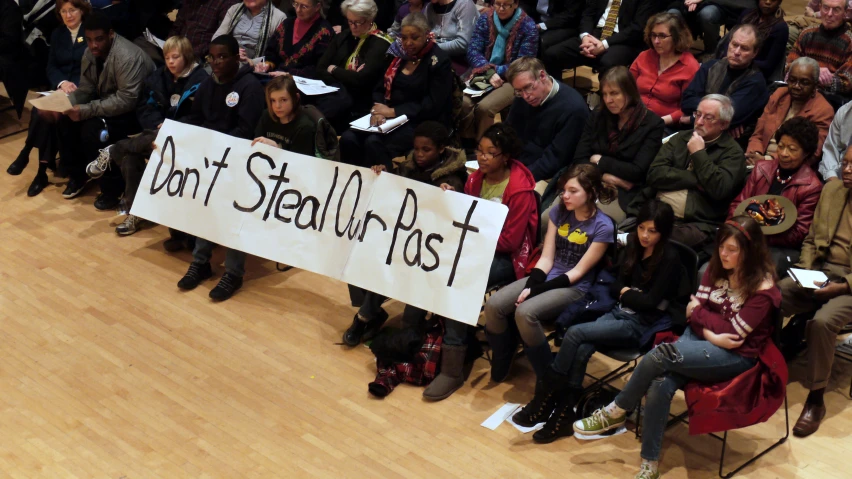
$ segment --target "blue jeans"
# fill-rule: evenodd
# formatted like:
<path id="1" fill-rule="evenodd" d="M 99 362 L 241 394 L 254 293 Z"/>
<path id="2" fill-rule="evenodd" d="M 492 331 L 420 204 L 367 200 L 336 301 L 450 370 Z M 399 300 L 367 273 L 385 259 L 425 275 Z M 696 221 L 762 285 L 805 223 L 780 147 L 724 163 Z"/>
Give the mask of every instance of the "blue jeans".
<path id="1" fill-rule="evenodd" d="M 448 318 L 444 318 L 444 323 L 445 333 L 443 337 L 443 344 L 454 346 L 460 346 L 465 344 L 468 325 Z M 386 298 L 379 294 L 368 291 L 365 293 L 363 302 L 358 312 L 359 316 L 369 321 L 375 319 L 383 314 L 382 305 Z M 425 320 L 427 315 L 427 311 L 411 305 L 405 305 L 401 322 L 404 328 L 419 328 Z"/>
<path id="2" fill-rule="evenodd" d="M 656 461 L 660 458 L 663 435 L 668 421 L 671 402 L 675 392 L 690 381 L 712 384 L 729 380 L 748 370 L 756 364 L 756 358 L 748 358 L 726 349 L 715 346 L 705 340 L 698 338 L 689 326 L 678 341 L 674 343 L 678 353 L 677 359 L 673 361 L 667 358 L 655 348 L 644 356 L 625 387 L 615 399 L 615 405 L 627 411 L 634 410 L 647 392 L 647 400 L 644 413 L 641 456 L 645 460 Z"/>
<path id="3" fill-rule="evenodd" d="M 718 44 L 720 39 L 720 28 L 725 22 L 725 12 L 716 5 L 704 3 L 698 5 L 697 11 L 693 12 L 689 12 L 677 8 L 668 10 L 668 13 L 673 13 L 694 18 L 700 31 L 705 46 L 704 53 L 715 53 Z"/>
<path id="4" fill-rule="evenodd" d="M 624 312 L 618 306 L 609 312 L 592 322 L 573 325 L 567 331 L 559 351 L 553 363 L 553 369 L 562 374 L 568 375 L 568 384 L 573 388 L 581 388 L 589 359 L 594 353 L 597 347 L 605 347 L 628 348 L 638 347 L 642 336 L 647 328 L 640 320 L 638 316 Z"/>
<path id="5" fill-rule="evenodd" d="M 241 278 L 245 275 L 245 267 L 246 253 L 228 248 L 226 248 L 225 266 L 226 272 Z M 199 237 L 196 240 L 193 252 L 193 262 L 200 264 L 209 263 L 211 258 L 213 249 L 217 244 Z"/>

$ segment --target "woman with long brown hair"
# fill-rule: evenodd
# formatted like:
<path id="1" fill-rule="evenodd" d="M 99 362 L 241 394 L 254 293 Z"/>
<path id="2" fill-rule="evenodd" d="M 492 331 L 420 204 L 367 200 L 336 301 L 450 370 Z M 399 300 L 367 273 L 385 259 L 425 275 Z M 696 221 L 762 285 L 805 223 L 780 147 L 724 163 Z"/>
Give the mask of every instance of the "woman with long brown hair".
<path id="1" fill-rule="evenodd" d="M 748 216 L 738 216 L 720 226 L 716 238 L 716 247 L 698 291 L 686 308 L 689 324 L 683 335 L 674 343 L 663 343 L 644 356 L 628 382 L 612 403 L 596 411 L 589 417 L 574 423 L 574 433 L 586 436 L 598 435 L 623 425 L 628 411 L 634 410 L 647 394 L 644 416 L 640 471 L 636 477 L 642 479 L 655 479 L 659 477 L 658 465 L 672 398 L 677 390 L 692 382 L 715 384 L 726 382 L 749 370 L 759 363 L 767 348 L 775 348 L 771 341 L 773 311 L 780 306 L 781 295 L 775 283 L 775 270 L 760 226 Z M 716 426 L 723 425 L 728 417 L 720 403 Z M 733 399 L 723 398 L 722 402 Z"/>
<path id="2" fill-rule="evenodd" d="M 527 356 L 538 378 L 542 377 L 552 361 L 552 354 L 541 323 L 554 320 L 567 306 L 583 297 L 593 282 L 600 262 L 610 245 L 615 241 L 613 220 L 597 208 L 598 198 L 604 203 L 612 202 L 612 190 L 603 187 L 600 173 L 592 164 L 574 166 L 559 178 L 560 203 L 550 209 L 547 231 L 541 256 L 529 277 L 520 279 L 499 290 L 489 298 L 485 306 L 486 332 L 492 351 L 492 381 L 501 382 L 508 375 L 519 340 L 523 342 Z"/>

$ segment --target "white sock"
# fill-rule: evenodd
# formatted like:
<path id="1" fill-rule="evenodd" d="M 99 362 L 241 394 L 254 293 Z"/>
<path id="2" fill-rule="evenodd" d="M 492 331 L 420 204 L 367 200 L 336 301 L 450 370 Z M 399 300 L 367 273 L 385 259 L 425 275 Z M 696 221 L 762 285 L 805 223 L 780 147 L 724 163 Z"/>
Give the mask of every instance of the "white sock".
<path id="1" fill-rule="evenodd" d="M 648 469 L 653 473 L 657 473 L 658 469 L 659 461 L 650 461 L 643 459 L 642 462 L 643 465 L 647 465 Z"/>
<path id="2" fill-rule="evenodd" d="M 613 400 L 609 405 L 605 406 L 604 410 L 608 416 L 614 418 L 618 418 L 625 415 L 626 411 L 617 406 Z"/>

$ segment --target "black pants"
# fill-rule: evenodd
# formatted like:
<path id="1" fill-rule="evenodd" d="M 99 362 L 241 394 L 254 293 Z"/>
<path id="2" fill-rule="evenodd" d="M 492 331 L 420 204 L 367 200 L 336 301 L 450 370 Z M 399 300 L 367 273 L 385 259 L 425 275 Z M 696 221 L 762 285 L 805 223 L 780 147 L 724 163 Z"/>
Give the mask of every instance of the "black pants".
<path id="1" fill-rule="evenodd" d="M 337 92 L 321 95 L 303 95 L 302 100 L 307 104 L 311 104 L 317 107 L 323 115 L 331 124 L 337 133 L 345 131 L 349 128 L 349 123 L 365 114 L 369 111 L 369 106 L 365 109 L 354 106 L 354 99 L 343 85 L 339 83 L 329 83 L 329 86 L 340 88 Z"/>
<path id="2" fill-rule="evenodd" d="M 560 29 L 549 29 L 540 33 L 540 39 L 539 56 L 543 56 L 544 52 L 557 45 L 579 35 L 576 29 L 568 28 Z"/>
<path id="3" fill-rule="evenodd" d="M 25 142 L 25 147 L 30 148 L 35 148 L 39 150 L 39 161 L 40 165 L 47 165 L 55 161 L 56 155 L 58 151 L 58 143 L 57 124 L 49 120 L 40 114 L 37 108 L 33 107 L 31 113 L 28 132 Z"/>
<path id="4" fill-rule="evenodd" d="M 86 179 L 85 169 L 87 164 L 97 158 L 99 150 L 126 138 L 132 134 L 138 133 L 140 129 L 134 112 L 107 118 L 96 117 L 78 122 L 73 121 L 66 116 L 61 117 L 59 124 L 59 138 L 60 154 L 69 176 L 78 180 Z M 102 194 L 119 198 L 124 190 L 124 183 L 119 168 L 111 168 L 100 178 L 100 186 Z M 106 124 L 109 138 L 102 142 L 102 133 Z"/>
<path id="5" fill-rule="evenodd" d="M 545 50 L 542 55 L 542 59 L 546 66 L 548 73 L 560 80 L 563 69 L 570 69 L 583 65 L 596 69 L 601 77 L 609 68 L 620 65 L 629 67 L 643 49 L 645 45 L 612 45 L 599 56 L 595 58 L 586 57 L 580 51 L 581 41 L 578 36 L 574 36 Z M 600 39 L 601 29 L 597 28 L 589 33 L 595 37 Z"/>
<path id="6" fill-rule="evenodd" d="M 124 199 L 127 210 L 131 208 L 142 179 L 146 166 L 146 162 L 152 151 L 151 145 L 157 137 L 158 130 L 144 130 L 141 134 L 119 141 L 110 147 L 110 158 L 114 163 L 113 168 L 119 169 L 124 183 Z"/>
<path id="7" fill-rule="evenodd" d="M 386 134 L 370 133 L 350 129 L 343 133 L 340 138 L 341 161 L 355 166 L 370 167 L 374 165 L 385 165 L 390 171 L 393 158 L 406 155 L 412 149 L 415 126 L 409 122 Z"/>

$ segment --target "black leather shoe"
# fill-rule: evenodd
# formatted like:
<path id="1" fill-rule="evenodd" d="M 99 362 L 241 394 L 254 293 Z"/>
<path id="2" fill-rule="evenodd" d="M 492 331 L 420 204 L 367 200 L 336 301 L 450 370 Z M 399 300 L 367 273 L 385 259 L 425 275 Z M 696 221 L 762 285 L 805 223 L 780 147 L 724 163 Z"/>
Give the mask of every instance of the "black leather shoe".
<path id="1" fill-rule="evenodd" d="M 11 163 L 7 169 L 6 172 L 10 175 L 16 176 L 21 174 L 28 164 L 29 160 L 29 151 L 26 151 L 26 156 L 23 150 L 16 159 L 16 160 Z"/>
<path id="2" fill-rule="evenodd" d="M 94 203 L 94 207 L 99 210 L 103 211 L 108 210 L 113 210 L 117 208 L 120 202 L 120 197 L 116 197 L 100 193 L 96 198 Z"/>
<path id="3" fill-rule="evenodd" d="M 352 347 L 356 346 L 365 340 L 373 339 L 388 317 L 387 313 L 382 309 L 380 314 L 377 318 L 367 321 L 361 321 L 357 312 L 355 315 L 352 323 L 349 328 L 345 331 L 342 339 L 345 344 Z"/>
<path id="4" fill-rule="evenodd" d="M 43 189 L 49 185 L 48 178 L 45 172 L 39 172 L 33 180 L 29 187 L 27 191 L 27 196 L 32 197 L 37 196 Z"/>

